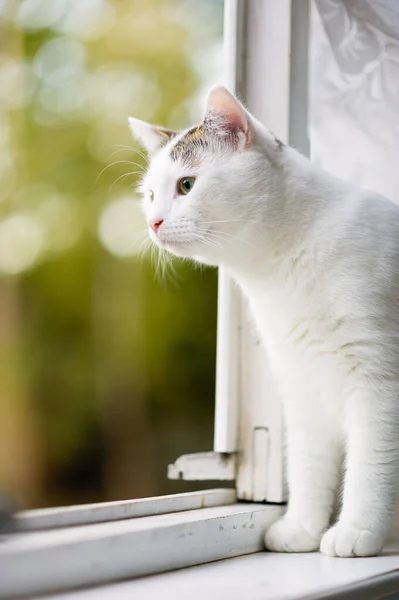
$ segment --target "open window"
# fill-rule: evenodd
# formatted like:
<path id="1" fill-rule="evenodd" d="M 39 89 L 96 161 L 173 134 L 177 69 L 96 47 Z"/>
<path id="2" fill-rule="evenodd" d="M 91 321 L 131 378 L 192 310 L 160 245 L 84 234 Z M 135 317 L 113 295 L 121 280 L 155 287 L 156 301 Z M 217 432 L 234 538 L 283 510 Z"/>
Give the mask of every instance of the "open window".
<path id="1" fill-rule="evenodd" d="M 252 327 L 245 302 L 234 284 L 222 270 L 219 274 L 218 294 L 217 373 L 214 445 L 206 452 L 180 456 L 169 468 L 169 478 L 190 481 L 226 481 L 235 486 L 144 499 L 24 512 L 16 516 L 19 533 L 3 537 L 0 547 L 0 597 L 9 598 L 29 593 L 45 593 L 158 573 L 260 551 L 263 547 L 263 531 L 283 512 L 286 498 L 283 469 L 283 426 L 278 394 L 263 351 Z M 333 70 L 334 57 L 338 57 L 332 24 L 337 19 L 335 34 L 339 29 L 340 19 L 365 20 L 365 7 L 353 12 L 343 3 L 310 2 L 306 0 L 226 0 L 224 35 L 226 84 L 239 95 L 252 112 L 282 139 L 306 154 L 310 154 L 309 131 L 312 143 L 312 157 L 332 171 L 341 169 L 336 161 L 347 124 L 344 105 L 335 113 L 341 128 L 334 131 L 335 146 L 330 144 L 330 113 L 337 105 L 328 96 L 332 89 L 317 71 L 322 61 Z M 394 571 L 396 558 L 368 559 L 368 570 L 356 567 L 326 569 L 321 557 L 313 555 L 308 557 L 272 557 L 280 591 L 287 568 L 277 566 L 280 560 L 310 570 L 300 597 L 316 597 L 316 591 L 328 595 L 330 588 Z M 348 588 L 348 595 L 335 597 L 379 597 L 397 590 L 397 573 L 367 584 L 367 588 Z M 387 186 L 397 186 L 397 171 L 390 164 L 384 171 L 376 170 L 370 185 L 390 195 Z M 371 156 L 363 155 L 360 166 L 345 156 L 346 176 L 353 179 L 372 177 L 366 169 Z M 335 83 L 341 94 L 345 91 L 346 80 L 340 84 L 335 71 Z M 310 583 L 315 572 L 321 574 L 319 587 Z M 374 145 L 374 156 L 383 157 L 383 146 Z M 262 572 L 266 564 L 256 562 L 256 573 Z M 308 78 L 310 49 L 312 79 Z M 253 572 L 243 569 L 246 578 Z M 252 598 L 250 590 L 246 590 L 247 598 Z"/>
<path id="2" fill-rule="evenodd" d="M 17 525 L 21 533 L 6 540 L 1 549 L 0 569 L 2 586 L 8 596 L 19 593 L 47 591 L 166 570 L 260 550 L 263 546 L 263 533 L 267 525 L 281 514 L 282 506 L 236 504 L 238 500 L 284 503 L 281 411 L 272 378 L 265 368 L 265 356 L 252 330 L 246 307 L 237 288 L 224 272 L 219 272 L 217 373 L 214 448 L 208 452 L 179 457 L 169 468 L 169 476 L 188 481 L 235 481 L 235 489 L 217 489 L 156 498 L 31 511 L 18 514 Z M 306 141 L 306 118 L 299 133 L 290 128 L 291 93 L 306 105 L 307 67 L 307 2 L 301 3 L 302 11 L 299 21 L 291 13 L 291 2 L 245 2 L 230 0 L 225 4 L 224 48 L 226 84 L 285 141 Z M 91 560 L 100 556 L 111 538 L 116 539 L 135 556 L 134 567 L 131 560 L 106 561 L 93 573 L 84 557 Z M 165 550 L 150 560 L 153 549 L 151 541 L 154 528 L 158 539 L 166 534 L 165 543 L 175 541 L 174 559 L 171 563 Z M 202 541 L 209 531 L 211 536 L 215 530 L 219 531 L 218 544 L 205 548 Z M 198 540 L 188 553 L 186 541 L 192 535 L 198 535 Z M 51 577 L 47 577 L 44 569 L 51 557 L 54 566 Z M 295 64 L 290 58 L 292 45 L 295 45 Z M 301 68 L 301 77 L 293 77 L 294 69 Z M 278 66 L 270 58 L 280 54 Z M 30 574 L 23 578 L 18 575 L 22 569 Z M 68 567 L 62 559 L 66 551 L 68 555 Z M 182 528 L 188 532 L 186 537 L 180 535 Z M 261 85 L 258 71 L 263 73 Z"/>

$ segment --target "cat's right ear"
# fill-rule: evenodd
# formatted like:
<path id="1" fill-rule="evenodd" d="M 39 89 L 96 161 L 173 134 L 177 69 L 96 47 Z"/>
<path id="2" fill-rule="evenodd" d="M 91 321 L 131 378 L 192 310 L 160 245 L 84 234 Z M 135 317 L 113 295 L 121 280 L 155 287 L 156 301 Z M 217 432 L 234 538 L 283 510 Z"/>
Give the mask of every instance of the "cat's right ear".
<path id="1" fill-rule="evenodd" d="M 128 120 L 130 129 L 135 139 L 139 141 L 149 154 L 152 154 L 176 135 L 176 132 L 158 126 L 154 126 L 150 124 L 135 118 L 129 116 Z"/>
<path id="2" fill-rule="evenodd" d="M 207 98 L 204 118 L 204 122 L 217 133 L 222 135 L 233 134 L 238 141 L 238 145 L 242 148 L 251 146 L 251 127 L 247 112 L 238 100 L 225 88 L 220 85 L 210 90 Z"/>

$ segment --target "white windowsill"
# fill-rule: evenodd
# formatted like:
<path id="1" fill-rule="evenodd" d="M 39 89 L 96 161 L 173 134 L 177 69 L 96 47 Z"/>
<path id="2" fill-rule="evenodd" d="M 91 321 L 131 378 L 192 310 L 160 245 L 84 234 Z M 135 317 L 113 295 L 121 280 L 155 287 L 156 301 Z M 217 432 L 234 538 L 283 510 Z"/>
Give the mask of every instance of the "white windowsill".
<path id="1" fill-rule="evenodd" d="M 60 595 L 53 595 L 34 600 L 132 600 L 156 600 L 163 598 L 177 600 L 355 600 L 371 600 L 382 599 L 399 592 L 399 545 L 387 548 L 385 556 L 359 559 L 340 559 L 324 556 L 319 553 L 297 554 L 281 554 L 261 552 L 247 556 L 242 556 L 208 564 L 143 578 Z"/>
<path id="2" fill-rule="evenodd" d="M 282 513 L 283 507 L 251 504 L 225 504 L 225 494 L 219 493 L 219 506 L 189 510 L 184 507 L 181 511 L 98 523 L 19 533 L 2 537 L 0 544 L 0 599 L 65 590 L 158 573 L 255 552 L 263 549 L 263 532 Z M 207 498 L 214 496 L 214 491 L 201 492 L 203 499 L 200 505 L 205 506 Z M 187 501 L 180 494 L 179 503 Z M 91 518 L 91 510 L 87 509 L 88 517 Z M 165 502 L 162 497 L 157 502 Z"/>
<path id="3" fill-rule="evenodd" d="M 381 598 L 399 589 L 399 545 L 388 548 L 383 556 L 363 559 L 338 559 L 326 557 L 318 553 L 291 555 L 262 552 L 264 531 L 285 509 L 280 506 L 234 503 L 234 490 L 219 489 L 150 499 L 29 512 L 19 515 L 18 524 L 25 530 L 14 535 L 0 536 L 0 598 L 12 598 L 52 593 L 46 600 L 122 600 L 133 597 L 138 600 L 152 600 L 161 596 L 171 597 L 175 600 L 214 600 L 264 600 L 328 598 L 360 599 Z M 40 525 L 47 529 L 34 531 Z"/>

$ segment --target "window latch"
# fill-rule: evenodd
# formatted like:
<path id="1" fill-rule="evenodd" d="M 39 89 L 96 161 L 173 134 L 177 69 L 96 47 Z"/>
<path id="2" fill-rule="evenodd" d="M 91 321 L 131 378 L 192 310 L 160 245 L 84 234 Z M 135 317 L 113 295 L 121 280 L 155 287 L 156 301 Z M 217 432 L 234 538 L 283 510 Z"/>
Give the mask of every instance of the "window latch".
<path id="1" fill-rule="evenodd" d="M 203 452 L 183 455 L 178 458 L 175 463 L 168 465 L 168 479 L 194 480 L 199 481 L 211 480 L 232 481 L 236 478 L 236 453 Z"/>

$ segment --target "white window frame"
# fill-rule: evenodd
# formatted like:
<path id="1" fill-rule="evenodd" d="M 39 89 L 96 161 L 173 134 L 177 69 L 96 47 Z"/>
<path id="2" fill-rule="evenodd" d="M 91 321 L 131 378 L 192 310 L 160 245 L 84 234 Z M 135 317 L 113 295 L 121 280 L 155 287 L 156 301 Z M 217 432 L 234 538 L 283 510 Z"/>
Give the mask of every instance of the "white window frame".
<path id="1" fill-rule="evenodd" d="M 0 537 L 0 599 L 72 589 L 167 571 L 257 552 L 263 549 L 264 530 L 283 513 L 284 507 L 270 504 L 284 502 L 282 415 L 277 392 L 263 351 L 253 332 L 246 306 L 239 291 L 222 269 L 219 274 L 217 378 L 214 452 L 180 457 L 168 470 L 171 478 L 236 480 L 236 489 L 218 489 L 146 499 L 24 512 L 15 518 L 18 533 Z M 225 0 L 225 34 L 227 65 L 226 83 L 281 140 L 290 143 L 307 155 L 307 60 L 309 0 Z M 382 576 L 392 570 L 392 562 L 379 562 L 372 573 L 380 578 L 345 591 L 345 598 L 366 597 L 365 587 L 382 595 L 399 589 L 399 574 Z M 322 561 L 323 557 L 312 554 L 307 561 Z M 250 583 L 246 600 L 252 599 Z M 253 501 L 248 503 L 236 503 L 237 499 Z M 277 562 L 288 559 L 281 554 Z M 342 597 L 339 592 L 328 597 Z M 348 576 L 346 582 L 356 581 Z"/>

